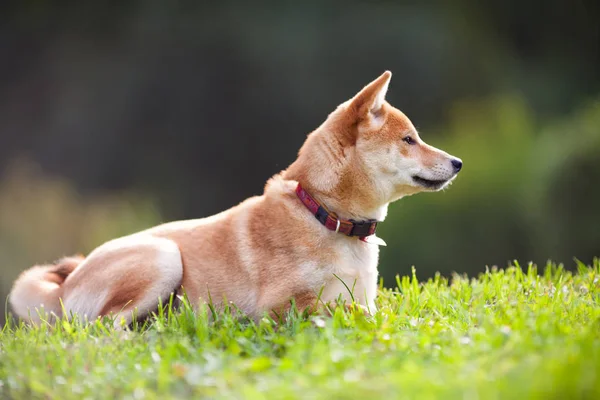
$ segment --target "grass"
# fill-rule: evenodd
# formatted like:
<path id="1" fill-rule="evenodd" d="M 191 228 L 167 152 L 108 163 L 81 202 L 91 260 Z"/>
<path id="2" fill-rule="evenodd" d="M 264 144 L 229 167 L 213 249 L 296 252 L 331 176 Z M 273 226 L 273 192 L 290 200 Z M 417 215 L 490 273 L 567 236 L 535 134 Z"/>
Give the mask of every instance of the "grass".
<path id="1" fill-rule="evenodd" d="M 107 398 L 156 399 L 195 397 L 261 399 L 297 398 L 326 399 L 366 398 L 442 398 L 475 399 L 538 398 L 549 399 L 600 398 L 600 260 L 595 260 L 592 266 L 578 265 L 577 272 L 572 273 L 550 264 L 540 273 L 531 264 L 525 271 L 517 265 L 484 273 L 476 279 L 456 276 L 450 282 L 439 276 L 420 284 L 415 276 L 398 278 L 396 290 L 383 289 L 378 300 L 379 310 L 372 316 L 341 308 L 335 309 L 332 317 L 292 314 L 285 323 L 278 325 L 266 317 L 256 323 L 243 318 L 232 307 L 220 312 L 205 306 L 195 313 L 186 303 L 176 312 L 163 306 L 149 323 L 125 331 L 112 329 L 108 319 L 87 324 L 61 321 L 55 326 L 28 327 L 14 324 L 7 325 L 0 333 L 0 397 L 60 399 Z"/>

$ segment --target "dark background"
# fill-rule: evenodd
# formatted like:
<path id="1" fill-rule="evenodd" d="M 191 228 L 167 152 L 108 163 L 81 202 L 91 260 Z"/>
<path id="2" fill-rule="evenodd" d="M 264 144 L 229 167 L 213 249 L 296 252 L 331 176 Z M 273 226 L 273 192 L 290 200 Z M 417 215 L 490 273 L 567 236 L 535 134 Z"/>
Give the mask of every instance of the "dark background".
<path id="1" fill-rule="evenodd" d="M 451 188 L 443 193 L 415 195 L 391 206 L 388 220 L 379 229 L 389 247 L 382 248 L 380 269 L 387 285 L 393 285 L 395 274 L 406 274 L 414 264 L 420 278 L 454 271 L 475 274 L 492 265 L 506 266 L 509 260 L 544 263 L 550 259 L 572 266 L 574 256 L 587 263 L 600 252 L 600 5 L 598 1 L 364 1 L 251 2 L 221 1 L 210 5 L 193 1 L 85 2 L 55 2 L 24 0 L 5 3 L 0 10 L 0 295 L 4 298 L 18 272 L 34 263 L 49 261 L 73 252 L 87 252 L 106 239 L 169 220 L 208 216 L 261 192 L 266 179 L 290 165 L 305 138 L 338 105 L 388 68 L 394 73 L 387 99 L 411 118 L 427 142 L 462 158 L 466 167 Z"/>

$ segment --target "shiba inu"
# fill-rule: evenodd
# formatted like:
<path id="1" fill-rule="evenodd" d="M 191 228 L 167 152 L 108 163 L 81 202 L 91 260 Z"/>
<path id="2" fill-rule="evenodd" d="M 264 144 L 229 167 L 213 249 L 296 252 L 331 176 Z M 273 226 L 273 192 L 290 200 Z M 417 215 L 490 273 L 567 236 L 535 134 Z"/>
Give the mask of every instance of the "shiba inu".
<path id="1" fill-rule="evenodd" d="M 41 307 L 57 317 L 66 312 L 89 320 L 108 314 L 131 323 L 133 309 L 141 317 L 155 310 L 160 299 L 165 300 L 173 293 L 185 293 L 192 303 L 231 301 L 251 317 L 260 317 L 266 312 L 286 312 L 293 299 L 299 309 L 316 307 L 319 301 L 354 300 L 372 312 L 375 308 L 380 240 L 375 235 L 377 223 L 385 219 L 389 203 L 418 192 L 442 190 L 453 180 L 462 167 L 462 161 L 423 142 L 409 118 L 384 100 L 392 74 L 388 70 L 352 98 L 338 106 L 316 130 L 309 134 L 296 159 L 289 167 L 269 180 L 262 195 L 250 198 L 229 210 L 207 218 L 168 223 L 102 244 L 86 257 L 67 257 L 52 265 L 35 266 L 22 273 L 13 286 L 9 301 L 17 316 L 38 323 L 39 317 L 35 310 Z"/>

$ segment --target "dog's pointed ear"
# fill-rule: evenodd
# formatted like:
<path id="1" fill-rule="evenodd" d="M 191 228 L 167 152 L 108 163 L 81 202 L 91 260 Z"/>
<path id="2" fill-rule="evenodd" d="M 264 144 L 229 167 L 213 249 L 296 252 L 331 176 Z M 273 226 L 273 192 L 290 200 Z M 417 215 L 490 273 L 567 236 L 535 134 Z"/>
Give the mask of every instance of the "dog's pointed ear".
<path id="1" fill-rule="evenodd" d="M 356 112 L 359 118 L 365 118 L 370 114 L 376 116 L 382 108 L 391 78 L 392 74 L 390 71 L 385 71 L 383 74 L 363 88 L 359 93 L 354 96 L 350 103 L 351 108 Z"/>

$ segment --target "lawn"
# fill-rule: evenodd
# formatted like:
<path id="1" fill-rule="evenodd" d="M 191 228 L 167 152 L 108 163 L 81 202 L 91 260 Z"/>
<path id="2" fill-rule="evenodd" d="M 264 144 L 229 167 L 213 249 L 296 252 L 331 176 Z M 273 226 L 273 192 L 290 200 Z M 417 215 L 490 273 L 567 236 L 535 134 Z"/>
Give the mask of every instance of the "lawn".
<path id="1" fill-rule="evenodd" d="M 398 278 L 396 290 L 383 289 L 378 300 L 378 310 L 369 317 L 358 310 L 334 309 L 332 317 L 291 315 L 285 323 L 276 324 L 267 317 L 256 323 L 239 316 L 233 307 L 220 312 L 206 306 L 195 313 L 185 303 L 176 313 L 164 306 L 149 323 L 126 330 L 113 330 L 108 320 L 82 325 L 62 321 L 55 326 L 32 328 L 11 324 L 0 332 L 0 398 L 104 399 L 123 398 L 139 399 L 195 397 L 261 399 L 297 398 L 328 399 L 366 398 L 463 399 L 552 398 L 561 399 L 600 398 L 600 261 L 596 259 L 591 267 L 579 264 L 573 273 L 549 264 L 542 272 L 531 266 L 489 271 L 474 279 L 456 276 L 449 281 L 439 277 L 420 283 L 415 276 Z"/>

